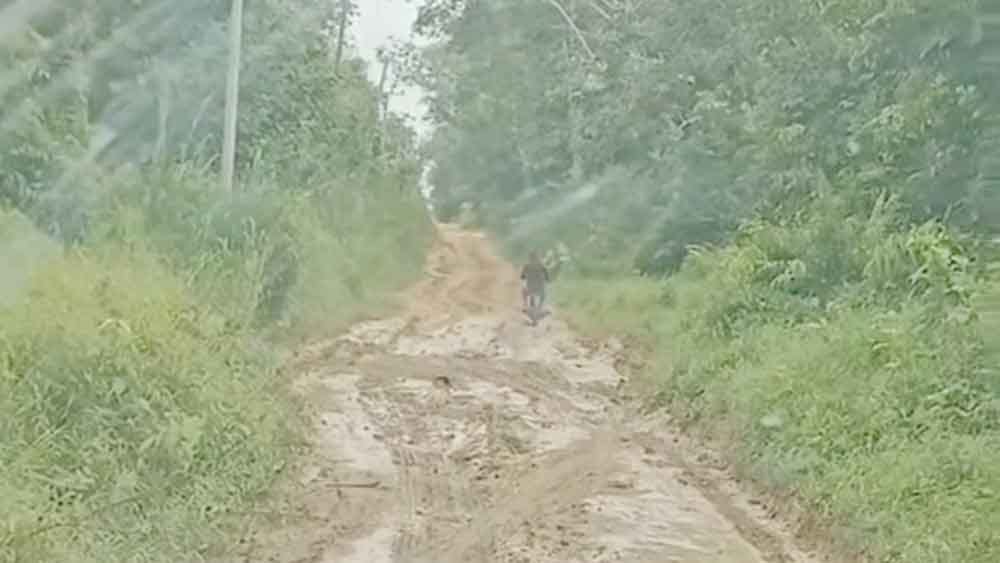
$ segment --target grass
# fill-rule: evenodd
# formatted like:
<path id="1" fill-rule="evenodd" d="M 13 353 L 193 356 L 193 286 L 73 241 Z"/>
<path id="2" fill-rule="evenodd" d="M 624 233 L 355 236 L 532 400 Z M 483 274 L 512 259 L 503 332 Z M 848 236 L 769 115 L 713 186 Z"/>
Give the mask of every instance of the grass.
<path id="1" fill-rule="evenodd" d="M 2 333 L 3 391 L 2 456 L 5 476 L 0 503 L 5 525 L 0 544 L 5 561 L 113 561 L 124 560 L 175 561 L 192 556 L 191 549 L 219 539 L 222 522 L 214 516 L 242 508 L 267 486 L 280 465 L 290 433 L 290 410 L 267 358 L 253 356 L 245 349 L 243 335 L 228 330 L 225 322 L 196 306 L 180 280 L 150 255 L 135 254 L 101 257 L 80 253 L 55 260 L 38 269 L 28 297 L 5 311 Z"/>
<path id="2" fill-rule="evenodd" d="M 925 227 L 891 236 L 875 236 L 846 246 L 859 266 L 837 284 L 825 279 L 824 291 L 801 291 L 820 260 L 837 258 L 820 243 L 800 245 L 817 258 L 799 252 L 774 251 L 776 231 L 766 229 L 726 248 L 704 251 L 689 260 L 680 273 L 664 281 L 628 277 L 608 281 L 564 280 L 553 292 L 573 323 L 586 333 L 624 335 L 647 349 L 646 379 L 654 383 L 662 403 L 686 426 L 723 442 L 735 467 L 772 492 L 795 497 L 831 531 L 833 549 L 846 558 L 868 562 L 985 563 L 1000 560 L 1000 425 L 1000 384 L 996 367 L 1000 352 L 995 343 L 1000 293 L 990 282 L 972 285 L 958 269 L 937 270 L 941 277 L 930 282 L 929 248 L 951 248 Z M 788 263 L 806 274 L 788 282 Z M 969 299 L 948 300 L 958 287 L 968 292 Z M 906 270 L 917 288 L 897 282 Z M 812 236 L 792 228 L 781 236 Z"/>
<path id="3" fill-rule="evenodd" d="M 259 187 L 233 202 L 214 200 L 206 177 L 176 170 L 167 175 L 132 174 L 115 179 L 101 210 L 94 213 L 87 241 L 64 251 L 13 211 L 0 215 L 0 256 L 11 259 L 14 276 L 4 272 L 0 296 L 0 472 L 0 562 L 54 561 L 76 563 L 202 561 L 227 540 L 233 519 L 249 509 L 280 473 L 296 437 L 298 422 L 272 351 L 280 344 L 339 330 L 359 315 L 385 306 L 392 291 L 418 276 L 431 229 L 420 201 L 380 187 L 377 176 L 365 188 L 340 184 L 321 194 L 290 194 Z M 135 197 L 142 182 L 151 182 L 163 197 L 150 201 Z"/>

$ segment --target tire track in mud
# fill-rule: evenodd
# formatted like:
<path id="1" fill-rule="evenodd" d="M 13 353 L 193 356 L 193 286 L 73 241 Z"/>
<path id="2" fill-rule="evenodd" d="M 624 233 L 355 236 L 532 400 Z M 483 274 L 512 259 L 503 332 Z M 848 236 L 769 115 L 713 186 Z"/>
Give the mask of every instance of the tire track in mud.
<path id="1" fill-rule="evenodd" d="M 428 261 L 429 276 L 411 291 L 412 305 L 404 317 L 360 324 L 343 337 L 308 348 L 298 358 L 296 387 L 316 428 L 296 469 L 299 481 L 285 491 L 287 509 L 282 518 L 262 527 L 235 561 L 279 563 L 472 563 L 668 562 L 705 563 L 809 562 L 813 560 L 794 549 L 782 530 L 743 509 L 734 495 L 705 494 L 698 477 L 718 481 L 725 477 L 693 475 L 666 427 L 636 414 L 615 397 L 624 380 L 615 370 L 613 355 L 587 350 L 558 319 L 549 318 L 532 328 L 517 314 L 518 290 L 516 271 L 495 256 L 482 236 L 442 226 L 440 246 Z M 351 483 L 378 483 L 368 488 L 344 488 Z"/>

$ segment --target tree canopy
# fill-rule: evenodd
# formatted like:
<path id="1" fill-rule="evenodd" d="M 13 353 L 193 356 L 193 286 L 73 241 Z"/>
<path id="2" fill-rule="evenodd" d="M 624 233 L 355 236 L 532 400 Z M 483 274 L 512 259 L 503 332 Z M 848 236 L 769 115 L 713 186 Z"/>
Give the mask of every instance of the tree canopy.
<path id="1" fill-rule="evenodd" d="M 727 241 L 750 220 L 795 217 L 823 193 L 846 199 L 849 208 L 860 213 L 886 192 L 897 197 L 911 223 L 935 219 L 991 237 L 1000 214 L 996 169 L 997 98 L 989 21 L 974 1 L 938 2 L 932 0 L 803 2 L 790 0 L 673 0 L 667 3 L 621 0 L 437 1 L 425 5 L 416 30 L 437 42 L 424 52 L 423 84 L 430 90 L 431 117 L 439 127 L 430 145 L 437 208 L 449 216 L 465 201 L 476 204 L 483 224 L 510 239 L 563 240 L 583 256 L 593 254 L 615 268 L 662 272 L 675 269 L 692 245 Z"/>

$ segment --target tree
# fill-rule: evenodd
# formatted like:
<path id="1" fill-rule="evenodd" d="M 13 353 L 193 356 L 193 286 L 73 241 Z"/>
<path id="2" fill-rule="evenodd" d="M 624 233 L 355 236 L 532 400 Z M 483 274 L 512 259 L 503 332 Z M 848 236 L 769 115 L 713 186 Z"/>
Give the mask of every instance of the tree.
<path id="1" fill-rule="evenodd" d="M 660 271 L 677 266 L 690 245 L 727 241 L 749 219 L 795 217 L 822 193 L 832 191 L 849 197 L 859 213 L 887 189 L 899 195 L 912 222 L 938 217 L 985 234 L 995 229 L 998 195 L 988 179 L 991 150 L 980 143 L 994 126 L 995 103 L 978 60 L 973 2 L 836 3 L 821 9 L 811 4 L 791 1 L 682 0 L 669 3 L 589 0 L 466 2 L 442 0 L 426 4 L 415 28 L 436 43 L 423 51 L 423 83 L 431 91 L 430 110 L 439 127 L 431 146 L 439 208 L 453 208 L 463 199 L 480 203 L 484 225 L 508 236 L 515 234 L 510 220 L 531 208 L 573 209 L 545 220 L 544 236 L 577 242 L 578 250 L 600 230 L 616 256 L 636 256 L 640 268 Z M 560 207 L 589 184 L 600 188 L 587 204 Z"/>

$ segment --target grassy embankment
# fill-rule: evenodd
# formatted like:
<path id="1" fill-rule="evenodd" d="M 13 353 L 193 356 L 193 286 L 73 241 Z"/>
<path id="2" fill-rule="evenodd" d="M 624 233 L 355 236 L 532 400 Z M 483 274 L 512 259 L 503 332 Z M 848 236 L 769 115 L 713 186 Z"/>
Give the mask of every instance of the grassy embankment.
<path id="1" fill-rule="evenodd" d="M 657 385 L 660 404 L 674 411 L 683 425 L 724 445 L 736 470 L 779 498 L 792 498 L 832 532 L 828 539 L 842 555 L 870 562 L 989 563 L 1000 559 L 1000 408 L 999 350 L 995 342 L 997 292 L 988 275 L 976 276 L 965 256 L 972 253 L 944 231 L 931 226 L 906 230 L 892 223 L 889 209 L 859 220 L 828 209 L 799 224 L 758 224 L 746 230 L 733 245 L 703 251 L 689 258 L 679 273 L 664 281 L 635 278 L 562 281 L 554 294 L 575 324 L 592 335 L 625 334 L 644 349 L 649 362 L 644 375 Z"/>
<path id="2" fill-rule="evenodd" d="M 117 201 L 94 226 L 98 236 L 66 253 L 13 211 L 0 215 L 0 252 L 5 263 L 0 311 L 0 462 L 4 477 L 0 483 L 0 561 L 190 561 L 223 538 L 227 520 L 220 515 L 245 509 L 271 483 L 286 458 L 295 430 L 294 409 L 276 372 L 276 354 L 257 344 L 267 332 L 285 342 L 308 331 L 337 330 L 361 314 L 386 305 L 390 292 L 417 276 L 429 229 L 420 203 L 390 190 L 372 190 L 362 198 L 371 211 L 359 211 L 335 199 L 296 201 L 279 193 L 243 197 L 247 206 L 217 204 L 218 214 L 200 212 L 213 207 L 209 178 L 173 176 L 169 178 L 130 178 L 121 182 L 155 182 L 171 196 L 146 210 Z"/>
<path id="3" fill-rule="evenodd" d="M 390 304 L 391 292 L 419 276 L 431 229 L 423 203 L 411 187 L 417 181 L 412 159 L 371 153 L 376 98 L 360 71 L 332 81 L 324 58 L 325 74 L 313 73 L 293 85 L 318 102 L 293 105 L 285 98 L 283 125 L 268 138 L 264 132 L 243 138 L 268 143 L 262 159 L 243 171 L 240 192 L 227 197 L 203 161 L 81 174 L 70 195 L 81 195 L 87 206 L 63 205 L 83 222 L 82 234 L 65 247 L 41 232 L 26 217 L 40 208 L 0 211 L 0 561 L 86 563 L 198 561 L 227 541 L 227 528 L 275 479 L 291 451 L 297 429 L 296 410 L 277 371 L 280 346 L 341 329 L 356 318 Z"/>

